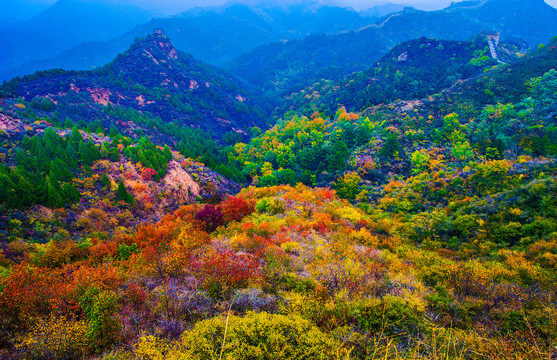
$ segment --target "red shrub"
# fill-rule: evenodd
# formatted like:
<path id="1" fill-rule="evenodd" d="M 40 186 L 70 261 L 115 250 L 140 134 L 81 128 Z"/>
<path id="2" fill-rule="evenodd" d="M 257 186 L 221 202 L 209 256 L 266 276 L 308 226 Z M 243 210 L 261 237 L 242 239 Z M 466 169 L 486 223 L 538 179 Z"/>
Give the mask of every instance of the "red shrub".
<path id="1" fill-rule="evenodd" d="M 37 268 L 24 264 L 13 266 L 11 274 L 4 278 L 0 277 L 0 324 L 4 331 L 9 331 L 13 327 L 17 329 L 19 327 L 29 325 L 27 322 L 38 316 L 44 316 L 49 314 L 54 311 L 58 311 L 67 312 L 72 310 L 74 304 L 66 298 L 68 284 L 63 270 L 59 269 Z"/>
<path id="2" fill-rule="evenodd" d="M 224 222 L 237 221 L 241 221 L 243 217 L 247 216 L 251 214 L 255 211 L 255 201 L 248 201 L 242 197 L 238 196 L 236 197 L 230 196 L 222 203 L 221 208 L 224 218 Z"/>
<path id="3" fill-rule="evenodd" d="M 94 237 L 92 240 L 93 245 L 89 250 L 89 260 L 97 263 L 102 261 L 106 258 L 111 257 L 115 257 L 117 253 L 118 245 L 116 242 L 110 241 L 102 241 Z"/>
<path id="4" fill-rule="evenodd" d="M 212 251 L 199 259 L 192 262 L 192 268 L 194 273 L 207 291 L 214 296 L 219 296 L 230 293 L 233 289 L 244 288 L 251 283 L 261 281 L 262 275 L 256 257 L 250 254 L 239 254 L 229 250 L 221 252 Z"/>
<path id="5" fill-rule="evenodd" d="M 156 171 L 153 169 L 146 167 L 144 167 L 141 172 L 141 177 L 142 175 L 143 180 L 149 181 L 152 180 L 154 175 L 156 175 Z"/>

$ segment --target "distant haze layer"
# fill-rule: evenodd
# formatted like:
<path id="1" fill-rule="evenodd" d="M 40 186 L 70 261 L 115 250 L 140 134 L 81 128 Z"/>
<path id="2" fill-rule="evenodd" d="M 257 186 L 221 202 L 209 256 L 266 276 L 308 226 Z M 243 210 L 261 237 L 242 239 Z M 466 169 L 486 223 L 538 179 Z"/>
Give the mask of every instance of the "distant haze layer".
<path id="1" fill-rule="evenodd" d="M 260 3 L 289 4 L 303 2 L 316 2 L 330 5 L 351 6 L 358 10 L 369 8 L 374 6 L 391 2 L 415 7 L 419 9 L 428 10 L 441 9 L 451 4 L 452 0 L 403 0 L 399 1 L 395 0 L 378 1 L 360 0 L 317 0 L 313 1 L 293 0 L 275 0 L 270 2 L 261 0 L 241 0 L 237 1 L 223 0 L 109 0 L 73 0 L 76 1 L 93 2 L 120 3 L 138 6 L 151 11 L 156 15 L 173 15 L 194 7 L 200 7 L 221 5 L 227 3 L 233 3 L 237 2 L 246 3 Z M 58 0 L 1 0 L 0 5 L 0 20 L 9 18 L 24 19 L 34 16 L 43 11 L 49 6 L 55 3 Z M 557 0 L 545 0 L 546 3 L 557 8 Z"/>

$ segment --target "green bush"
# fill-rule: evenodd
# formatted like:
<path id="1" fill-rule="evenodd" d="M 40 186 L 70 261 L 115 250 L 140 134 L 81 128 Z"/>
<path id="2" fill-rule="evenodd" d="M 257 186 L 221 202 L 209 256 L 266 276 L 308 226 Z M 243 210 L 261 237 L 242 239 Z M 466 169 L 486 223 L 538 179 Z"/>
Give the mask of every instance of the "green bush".
<path id="1" fill-rule="evenodd" d="M 120 330 L 120 324 L 113 316 L 117 310 L 119 297 L 114 292 L 108 291 L 101 291 L 96 288 L 89 288 L 79 299 L 80 305 L 86 315 L 88 324 L 87 329 L 87 336 L 89 340 L 89 348 L 99 351 L 108 347 L 118 341 Z"/>
<path id="2" fill-rule="evenodd" d="M 197 323 L 194 328 L 183 335 L 182 342 L 187 352 L 193 359 L 216 359 L 222 354 L 222 359 L 319 359 L 330 359 L 334 358 L 341 345 L 329 335 L 322 332 L 310 322 L 296 315 L 287 316 L 248 312 L 245 317 L 231 316 L 227 319 L 226 317 L 218 317 Z"/>
<path id="3" fill-rule="evenodd" d="M 118 258 L 123 260 L 127 260 L 132 254 L 135 254 L 139 252 L 139 249 L 136 243 L 130 244 L 132 245 L 119 244 L 117 252 L 118 254 Z"/>
<path id="4" fill-rule="evenodd" d="M 261 213 L 266 212 L 271 215 L 274 215 L 284 213 L 285 209 L 285 204 L 282 200 L 278 199 L 270 198 L 264 198 L 257 202 L 255 207 L 257 211 Z"/>

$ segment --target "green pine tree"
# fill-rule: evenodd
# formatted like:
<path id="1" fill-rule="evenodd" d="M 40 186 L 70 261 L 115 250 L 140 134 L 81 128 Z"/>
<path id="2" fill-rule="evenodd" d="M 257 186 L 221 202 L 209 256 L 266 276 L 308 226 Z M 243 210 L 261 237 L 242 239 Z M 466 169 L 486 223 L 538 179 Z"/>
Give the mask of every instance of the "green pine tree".
<path id="1" fill-rule="evenodd" d="M 163 154 L 166 160 L 168 161 L 172 160 L 173 157 L 170 149 L 167 144 L 164 146 Z"/>
<path id="2" fill-rule="evenodd" d="M 128 193 L 128 192 L 122 180 L 121 179 L 118 185 L 117 194 L 118 200 L 122 200 L 132 205 L 135 201 L 132 195 Z"/>
<path id="3" fill-rule="evenodd" d="M 68 183 L 63 186 L 63 193 L 65 198 L 67 202 L 73 203 L 77 202 L 81 199 L 81 195 L 74 185 L 70 183 Z"/>
<path id="4" fill-rule="evenodd" d="M 81 134 L 78 127 L 75 124 L 72 129 L 71 138 L 74 143 L 79 144 L 83 142 L 84 142 L 83 136 Z"/>
<path id="5" fill-rule="evenodd" d="M 64 201 L 63 192 L 59 182 L 58 181 L 55 176 L 51 171 L 46 179 L 47 189 L 47 201 L 46 205 L 53 208 L 60 208 L 64 206 Z"/>
<path id="6" fill-rule="evenodd" d="M 349 152 L 347 145 L 341 140 L 334 143 L 332 151 L 332 158 L 330 159 L 328 167 L 330 172 L 338 172 L 342 171 L 346 169 L 346 162 L 348 158 Z"/>
<path id="7" fill-rule="evenodd" d="M 107 175 L 104 172 L 103 175 L 101 177 L 101 182 L 103 185 L 103 187 L 110 189 L 111 182 Z"/>

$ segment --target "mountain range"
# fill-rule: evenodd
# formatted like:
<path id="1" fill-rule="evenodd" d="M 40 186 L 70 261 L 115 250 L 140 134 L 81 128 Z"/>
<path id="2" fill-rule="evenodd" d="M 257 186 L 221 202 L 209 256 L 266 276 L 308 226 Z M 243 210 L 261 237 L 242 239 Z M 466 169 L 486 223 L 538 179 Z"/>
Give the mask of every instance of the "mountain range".
<path id="1" fill-rule="evenodd" d="M 375 18 L 365 17 L 352 10 L 342 8 L 322 6 L 311 2 L 288 6 L 265 6 L 255 7 L 237 4 L 210 8 L 195 8 L 176 16 L 168 18 L 156 18 L 148 21 L 150 14 L 137 8 L 111 5 L 106 3 L 88 3 L 81 0 L 60 0 L 45 12 L 25 22 L 19 23 L 0 33 L 0 47 L 5 55 L 0 63 L 0 80 L 52 68 L 83 70 L 101 66 L 126 49 L 138 37 L 150 32 L 156 28 L 164 28 L 166 33 L 178 49 L 191 54 L 203 61 L 219 66 L 258 46 L 282 39 L 301 38 L 314 33 L 327 33 L 361 27 L 373 23 Z"/>
<path id="2" fill-rule="evenodd" d="M 59 0 L 52 6 L 30 19 L 12 24 L 8 27 L 0 30 L 0 51 L 3 55 L 0 59 L 0 72 L 3 79 L 14 77 L 9 70 L 33 60 L 53 56 L 63 51 L 86 42 L 104 40 L 113 38 L 126 32 L 137 24 L 147 22 L 152 17 L 149 13 L 138 8 L 122 5 L 116 5 L 105 2 L 95 2 L 83 0 Z M 21 76 L 25 73 L 17 73 Z"/>
<path id="3" fill-rule="evenodd" d="M 316 35 L 301 39 L 264 45 L 235 59 L 226 65 L 227 69 L 272 93 L 282 95 L 296 91 L 321 79 L 339 79 L 353 72 L 365 70 L 398 43 L 423 36 L 451 40 L 469 40 L 482 31 L 500 31 L 501 41 L 519 39 L 526 43 L 525 47 L 534 47 L 549 41 L 553 34 L 557 34 L 557 9 L 548 5 L 542 0 L 530 0 L 526 2 L 515 0 L 486 0 L 456 4 L 443 10 L 429 12 L 410 9 L 391 15 L 379 23 L 370 25 L 359 30 L 329 35 Z"/>
<path id="4" fill-rule="evenodd" d="M 83 0 L 61 0 L 44 12 L 28 20 L 0 28 L 0 48 L 4 55 L 0 61 L 0 79 L 5 80 L 37 71 L 55 68 L 86 70 L 101 66 L 129 47 L 136 37 L 142 36 L 156 28 L 163 28 L 177 49 L 191 54 L 202 61 L 226 68 L 275 94 L 282 94 L 298 90 L 320 78 L 338 79 L 352 72 L 366 69 L 398 43 L 423 36 L 453 40 L 469 40 L 480 31 L 500 31 L 502 40 L 524 41 L 524 46 L 534 47 L 549 40 L 545 33 L 553 33 L 556 28 L 557 10 L 540 0 L 522 2 L 514 0 L 489 0 L 456 3 L 441 11 L 421 11 L 394 4 L 379 5 L 360 12 L 341 7 L 327 6 L 312 1 L 283 5 L 262 3 L 249 5 L 231 4 L 208 8 L 195 8 L 170 18 L 153 18 L 152 14 L 137 7 L 110 4 L 109 2 L 87 2 Z M 289 74 L 290 68 L 296 68 L 296 73 Z"/>

